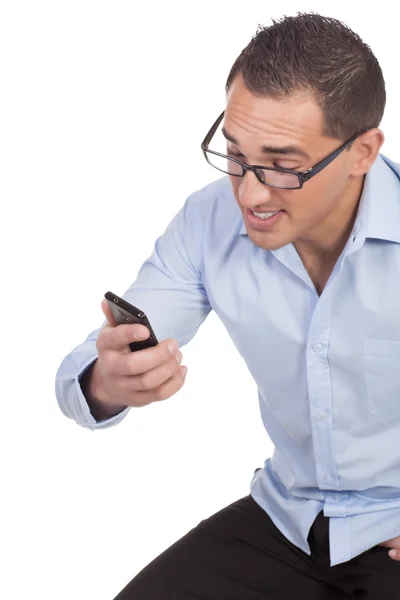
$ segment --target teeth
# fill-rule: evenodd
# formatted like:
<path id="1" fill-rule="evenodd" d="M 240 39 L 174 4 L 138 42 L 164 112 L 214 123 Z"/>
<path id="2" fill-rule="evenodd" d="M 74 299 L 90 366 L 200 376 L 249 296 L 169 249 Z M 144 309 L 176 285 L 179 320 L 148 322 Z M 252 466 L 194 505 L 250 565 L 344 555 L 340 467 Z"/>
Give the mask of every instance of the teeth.
<path id="1" fill-rule="evenodd" d="M 262 213 L 258 213 L 253 211 L 252 212 L 255 216 L 260 218 L 265 219 L 272 217 L 273 215 L 278 213 L 280 211 Z"/>

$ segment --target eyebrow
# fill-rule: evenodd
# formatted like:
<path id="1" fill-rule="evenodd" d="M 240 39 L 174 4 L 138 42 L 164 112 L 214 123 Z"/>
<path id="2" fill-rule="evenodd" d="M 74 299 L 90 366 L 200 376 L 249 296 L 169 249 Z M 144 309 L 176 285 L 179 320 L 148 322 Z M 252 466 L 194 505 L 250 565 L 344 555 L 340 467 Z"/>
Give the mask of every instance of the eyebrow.
<path id="1" fill-rule="evenodd" d="M 295 146 L 280 147 L 268 146 L 262 146 L 261 149 L 262 153 L 267 154 L 295 155 L 300 156 L 310 161 L 310 156 L 303 150 Z M 231 135 L 226 131 L 225 127 L 222 127 L 222 132 L 225 138 L 236 145 L 239 145 L 238 141 Z"/>

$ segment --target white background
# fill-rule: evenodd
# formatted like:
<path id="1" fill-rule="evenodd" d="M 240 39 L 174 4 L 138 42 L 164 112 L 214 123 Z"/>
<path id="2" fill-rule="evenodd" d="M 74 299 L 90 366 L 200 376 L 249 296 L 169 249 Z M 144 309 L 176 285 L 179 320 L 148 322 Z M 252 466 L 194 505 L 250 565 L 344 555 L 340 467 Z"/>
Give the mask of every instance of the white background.
<path id="1" fill-rule="evenodd" d="M 87 0 L 11 1 L 0 4 L 0 158 L 2 291 L 1 486 L 1 558 L 0 596 L 9 600 L 28 598 L 67 600 L 111 600 L 139 570 L 203 519 L 246 494 L 254 471 L 272 454 L 272 447 L 259 418 L 256 387 L 221 324 L 212 313 L 189 345 L 183 348 L 184 360 L 189 369 L 184 390 L 166 402 L 134 410 L 115 428 L 91 433 L 60 413 L 54 393 L 54 375 L 64 356 L 104 321 L 99 303 L 107 289 L 121 295 L 133 281 L 156 240 L 190 193 L 219 177 L 206 163 L 199 148 L 202 138 L 224 107 L 224 86 L 231 64 L 256 31 L 258 23 L 268 26 L 273 18 L 311 11 L 342 19 L 369 43 L 381 64 L 387 84 L 388 104 L 382 128 L 387 137 L 382 152 L 398 162 L 398 36 L 398 22 L 387 1 L 369 7 L 365 2 L 245 1 L 151 2 Z"/>

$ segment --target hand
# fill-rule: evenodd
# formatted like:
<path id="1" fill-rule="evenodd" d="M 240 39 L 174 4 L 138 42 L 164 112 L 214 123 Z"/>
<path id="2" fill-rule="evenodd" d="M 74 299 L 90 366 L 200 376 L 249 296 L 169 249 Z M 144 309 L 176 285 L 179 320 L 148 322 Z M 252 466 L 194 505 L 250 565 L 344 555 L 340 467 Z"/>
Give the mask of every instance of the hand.
<path id="1" fill-rule="evenodd" d="M 128 344 L 149 338 L 149 331 L 145 326 L 136 324 L 125 324 L 117 325 L 106 300 L 102 300 L 102 309 L 108 321 L 99 333 L 96 344 L 98 354 L 88 386 L 88 396 L 97 400 L 96 407 L 104 413 L 116 412 L 126 407 L 141 407 L 153 402 L 167 399 L 179 391 L 184 385 L 187 367 L 180 367 L 182 355 L 175 340 L 169 339 L 162 341 L 158 345 L 140 350 L 132 353 Z"/>
<path id="2" fill-rule="evenodd" d="M 379 544 L 381 546 L 383 546 L 391 549 L 389 553 L 388 553 L 390 557 L 394 560 L 400 561 L 400 536 L 397 536 Z"/>

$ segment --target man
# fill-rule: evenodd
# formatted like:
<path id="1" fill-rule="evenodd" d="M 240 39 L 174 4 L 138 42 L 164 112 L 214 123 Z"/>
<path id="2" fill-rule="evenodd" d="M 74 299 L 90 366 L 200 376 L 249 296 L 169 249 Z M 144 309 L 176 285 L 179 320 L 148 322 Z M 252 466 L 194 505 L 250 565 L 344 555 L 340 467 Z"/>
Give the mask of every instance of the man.
<path id="1" fill-rule="evenodd" d="M 57 398 L 64 413 L 90 429 L 115 425 L 130 409 L 169 398 L 183 386 L 185 372 L 179 348 L 189 341 L 212 308 L 219 315 L 258 385 L 261 416 L 276 451 L 254 475 L 250 494 L 203 521 L 141 571 L 116 598 L 142 600 L 305 598 L 309 600 L 352 598 L 393 598 L 400 592 L 400 564 L 388 556 L 388 548 L 400 549 L 400 167 L 379 153 L 385 138 L 379 127 L 385 107 L 385 86 L 378 60 L 357 35 L 340 22 L 313 14 L 299 14 L 260 29 L 235 62 L 228 77 L 226 109 L 209 131 L 201 147 L 208 162 L 226 175 L 189 197 L 161 237 L 124 297 L 147 313 L 161 344 L 132 354 L 127 344 L 140 337 L 141 326 L 116 325 L 104 300 L 102 304 L 107 322 L 64 360 L 57 377 Z M 221 134 L 227 142 L 223 149 L 215 142 Z"/>

